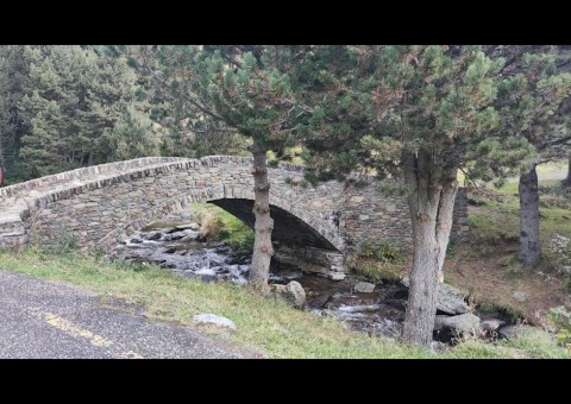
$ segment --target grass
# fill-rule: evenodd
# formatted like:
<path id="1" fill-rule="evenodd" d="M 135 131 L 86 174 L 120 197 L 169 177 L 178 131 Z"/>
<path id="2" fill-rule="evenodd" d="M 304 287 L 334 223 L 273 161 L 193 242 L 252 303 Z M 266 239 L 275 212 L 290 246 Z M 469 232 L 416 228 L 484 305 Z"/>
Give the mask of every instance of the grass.
<path id="1" fill-rule="evenodd" d="M 191 206 L 192 213 L 198 217 L 199 221 L 204 218 L 217 221 L 218 230 L 212 239 L 219 241 L 223 241 L 239 253 L 251 252 L 254 244 L 254 233 L 252 229 L 236 217 L 224 210 L 212 204 L 202 204 L 196 203 Z"/>
<path id="2" fill-rule="evenodd" d="M 535 345 L 528 341 L 520 341 L 516 345 L 496 344 L 484 344 L 480 342 L 466 341 L 445 354 L 436 355 L 426 350 L 401 344 L 385 338 L 372 337 L 346 329 L 342 324 L 332 319 L 319 317 L 307 312 L 294 309 L 281 300 L 261 297 L 242 287 L 228 283 L 206 283 L 177 276 L 168 271 L 150 265 L 110 263 L 97 258 L 70 253 L 63 255 L 52 255 L 29 249 L 18 254 L 5 252 L 0 252 L 0 261 L 3 269 L 22 273 L 52 281 L 62 281 L 99 293 L 103 300 L 107 297 L 120 298 L 134 304 L 142 305 L 148 317 L 191 325 L 194 314 L 208 312 L 228 317 L 236 323 L 238 330 L 231 335 L 213 335 L 212 338 L 225 338 L 245 347 L 256 350 L 269 358 L 462 358 L 513 357 L 569 357 L 568 352 L 546 339 L 540 340 L 541 345 Z"/>
<path id="3" fill-rule="evenodd" d="M 364 242 L 360 247 L 356 253 L 346 259 L 346 264 L 352 272 L 374 282 L 378 282 L 384 280 L 397 280 L 402 278 L 403 267 L 405 266 L 405 260 L 400 250 L 386 243 L 375 243 Z"/>

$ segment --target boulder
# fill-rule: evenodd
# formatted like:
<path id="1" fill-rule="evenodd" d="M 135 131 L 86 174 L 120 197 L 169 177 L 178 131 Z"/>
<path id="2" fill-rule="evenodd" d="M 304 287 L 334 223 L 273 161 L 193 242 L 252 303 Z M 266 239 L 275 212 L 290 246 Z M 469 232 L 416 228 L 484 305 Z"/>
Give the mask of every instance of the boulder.
<path id="1" fill-rule="evenodd" d="M 495 319 L 487 319 L 489 320 L 482 321 L 480 325 L 481 329 L 484 331 L 490 332 L 497 331 L 501 326 L 505 324 L 505 322 L 501 320 Z"/>
<path id="2" fill-rule="evenodd" d="M 437 315 L 435 321 L 435 330 L 440 330 L 444 328 L 447 328 L 451 330 L 460 335 L 467 334 L 478 334 L 480 330 L 480 318 L 474 314 L 468 313 L 453 316 Z"/>
<path id="3" fill-rule="evenodd" d="M 468 312 L 469 308 L 465 300 L 467 294 L 451 286 L 440 282 L 438 291 L 437 310 L 444 313 L 451 315 L 463 314 Z M 408 277 L 406 277 L 401 280 L 402 284 L 408 288 L 410 283 Z"/>
<path id="4" fill-rule="evenodd" d="M 344 272 L 330 271 L 327 273 L 327 277 L 332 280 L 337 281 L 341 281 L 345 279 L 346 275 Z"/>
<path id="5" fill-rule="evenodd" d="M 227 318 L 213 314 L 209 313 L 204 313 L 193 316 L 193 322 L 199 325 L 212 325 L 217 327 L 224 328 L 232 330 L 236 330 L 237 328 L 234 322 Z"/>
<path id="6" fill-rule="evenodd" d="M 375 284 L 367 282 L 358 282 L 354 287 L 354 291 L 361 293 L 371 293 L 373 292 L 375 288 Z"/>
<path id="7" fill-rule="evenodd" d="M 272 285 L 272 292 L 277 296 L 285 299 L 289 303 L 293 306 L 297 308 L 304 308 L 306 300 L 306 295 L 305 291 L 300 283 L 296 281 L 292 281 L 285 285 Z"/>

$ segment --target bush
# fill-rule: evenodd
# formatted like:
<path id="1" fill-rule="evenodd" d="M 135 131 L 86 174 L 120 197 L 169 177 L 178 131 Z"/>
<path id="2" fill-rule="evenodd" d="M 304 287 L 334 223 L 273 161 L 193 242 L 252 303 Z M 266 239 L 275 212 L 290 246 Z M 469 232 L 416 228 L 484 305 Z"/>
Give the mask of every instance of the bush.
<path id="1" fill-rule="evenodd" d="M 62 229 L 57 235 L 54 241 L 50 246 L 43 248 L 47 253 L 54 254 L 66 254 L 75 251 L 79 248 L 79 243 L 75 235 L 66 231 Z"/>
<path id="2" fill-rule="evenodd" d="M 571 312 L 562 306 L 550 309 L 549 318 L 553 322 L 557 329 L 556 337 L 559 344 L 571 350 Z"/>
<path id="3" fill-rule="evenodd" d="M 369 241 L 364 241 L 361 245 L 358 255 L 362 257 L 369 258 L 373 258 L 381 262 L 393 263 L 400 259 L 401 255 L 399 249 L 398 249 L 386 242 L 382 242 L 374 244 Z"/>

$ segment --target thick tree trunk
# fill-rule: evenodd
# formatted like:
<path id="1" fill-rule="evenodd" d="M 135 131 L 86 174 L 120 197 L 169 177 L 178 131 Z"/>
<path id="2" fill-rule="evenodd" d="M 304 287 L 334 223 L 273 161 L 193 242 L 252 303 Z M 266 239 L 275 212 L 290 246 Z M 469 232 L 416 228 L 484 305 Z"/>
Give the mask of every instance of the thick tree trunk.
<path id="1" fill-rule="evenodd" d="M 268 176 L 266 158 L 266 151 L 259 148 L 255 148 L 254 153 L 254 164 L 253 169 L 255 198 L 253 210 L 255 217 L 255 238 L 253 254 L 249 280 L 250 285 L 255 289 L 263 293 L 267 293 L 269 289 L 268 283 L 270 264 L 273 253 L 272 240 L 273 220 L 270 215 L 269 193 L 270 185 L 268 180 Z"/>
<path id="2" fill-rule="evenodd" d="M 432 340 L 436 310 L 439 279 L 443 279 L 442 270 L 452 225 L 454 203 L 457 190 L 456 169 L 448 168 L 445 173 L 442 169 L 436 169 L 429 153 L 424 153 L 418 157 L 407 155 L 405 161 L 405 181 L 409 190 L 408 204 L 410 208 L 414 247 L 412 268 L 410 274 L 409 295 L 402 337 L 405 342 L 426 346 L 429 346 Z"/>
<path id="3" fill-rule="evenodd" d="M 566 187 L 571 187 L 571 156 L 570 154 L 568 161 L 568 173 L 566 179 L 563 180 L 563 186 Z"/>
<path id="4" fill-rule="evenodd" d="M 534 266 L 539 260 L 541 253 L 539 235 L 539 204 L 538 181 L 535 165 L 529 172 L 521 175 L 519 183 L 520 211 L 520 246 L 519 257 L 521 262 L 526 266 Z"/>

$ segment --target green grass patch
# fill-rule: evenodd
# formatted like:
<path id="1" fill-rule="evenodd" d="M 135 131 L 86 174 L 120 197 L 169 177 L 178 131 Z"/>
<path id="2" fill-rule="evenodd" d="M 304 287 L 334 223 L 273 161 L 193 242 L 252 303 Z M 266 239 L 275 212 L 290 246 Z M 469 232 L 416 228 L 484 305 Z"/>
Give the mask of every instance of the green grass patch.
<path id="1" fill-rule="evenodd" d="M 238 218 L 215 205 L 211 204 L 200 204 L 196 203 L 191 206 L 192 213 L 200 219 L 206 216 L 214 217 L 218 223 L 219 229 L 214 239 L 219 241 L 223 241 L 237 251 L 243 253 L 252 252 L 254 241 L 254 233 L 252 229 Z"/>

